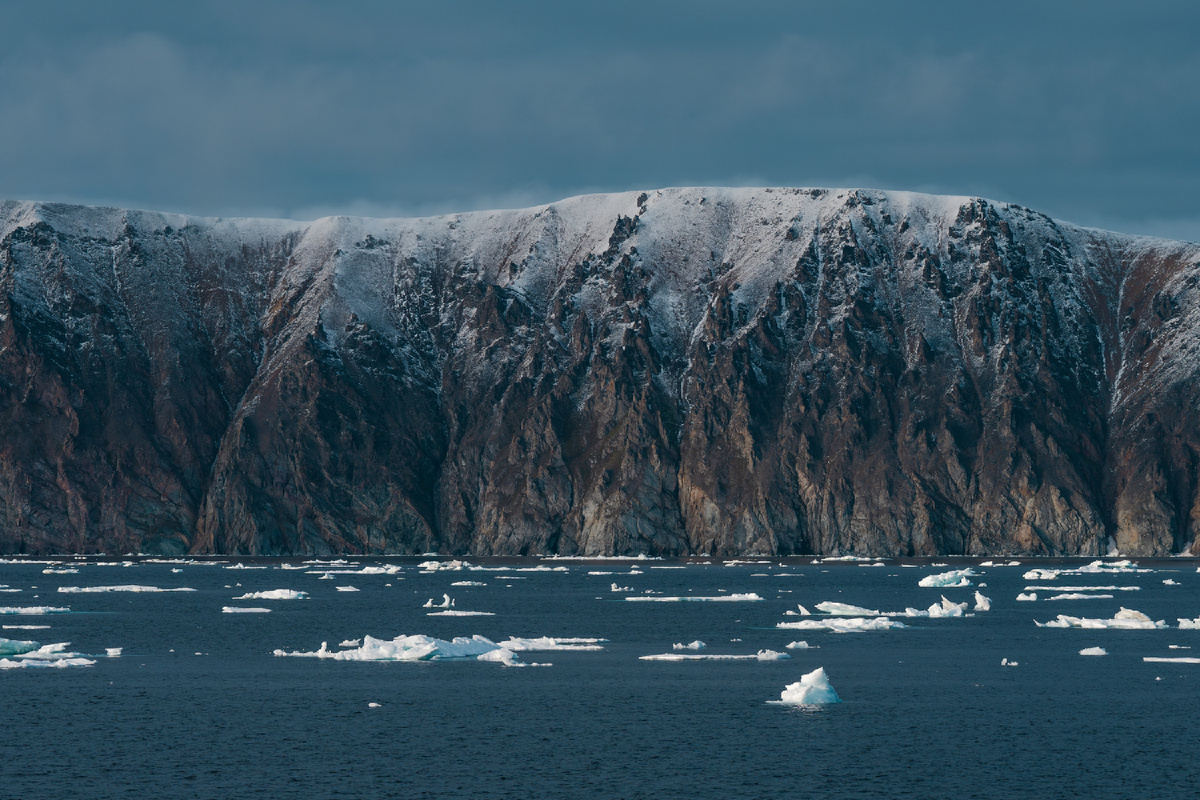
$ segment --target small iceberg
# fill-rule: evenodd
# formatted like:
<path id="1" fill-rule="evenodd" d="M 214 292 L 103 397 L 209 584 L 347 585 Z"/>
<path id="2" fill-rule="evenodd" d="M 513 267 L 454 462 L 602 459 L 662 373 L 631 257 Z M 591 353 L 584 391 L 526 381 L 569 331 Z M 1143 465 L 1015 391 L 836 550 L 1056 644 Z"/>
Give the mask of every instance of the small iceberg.
<path id="1" fill-rule="evenodd" d="M 676 651 L 687 650 L 698 651 L 704 649 L 707 645 L 702 641 L 696 640 L 688 644 L 678 643 L 674 643 L 671 648 Z"/>
<path id="2" fill-rule="evenodd" d="M 1082 656 L 1104 656 L 1108 655 L 1107 651 L 1101 647 L 1091 647 L 1082 649 L 1078 652 Z"/>
<path id="3" fill-rule="evenodd" d="M 166 589 L 154 586 L 138 585 L 112 585 L 108 586 L 79 587 L 71 586 L 58 587 L 57 592 L 62 593 L 107 593 L 111 592 L 128 593 L 152 593 L 175 592 L 195 592 L 197 589 L 184 587 L 180 588 Z"/>
<path id="4" fill-rule="evenodd" d="M 918 581 L 918 586 L 929 588 L 960 588 L 972 585 L 969 577 L 978 574 L 969 568 L 966 568 L 927 576 Z"/>
<path id="5" fill-rule="evenodd" d="M 776 651 L 765 649 L 756 654 L 742 655 L 720 654 L 695 654 L 669 653 L 641 656 L 639 660 L 676 662 L 691 661 L 766 661 L 789 660 L 790 655 Z"/>
<path id="6" fill-rule="evenodd" d="M 0 607 L 0 615 L 42 615 L 64 613 L 69 613 L 70 609 L 66 607 L 35 606 L 29 607 Z"/>
<path id="7" fill-rule="evenodd" d="M 575 637 L 549 637 L 517 638 L 513 637 L 498 643 L 500 647 L 515 652 L 538 651 L 599 651 L 605 649 L 601 643 L 608 640 L 601 638 Z"/>
<path id="8" fill-rule="evenodd" d="M 926 610 L 920 610 L 912 608 L 907 608 L 904 615 L 908 617 L 919 617 L 940 618 L 963 617 L 969 603 L 955 603 L 942 596 L 940 603 L 933 604 Z"/>
<path id="9" fill-rule="evenodd" d="M 787 685 L 781 694 L 780 703 L 800 705 L 821 705 L 841 702 L 840 698 L 829 682 L 825 671 L 821 666 L 817 669 L 804 675 L 799 682 Z"/>
<path id="10" fill-rule="evenodd" d="M 454 600 L 444 593 L 442 602 L 440 604 L 436 604 L 432 598 L 428 599 L 422 608 L 437 608 L 448 609 L 454 606 Z"/>
<path id="11" fill-rule="evenodd" d="M 232 614 L 239 613 L 270 613 L 273 609 L 262 607 L 240 607 L 224 606 L 222 609 L 222 613 Z"/>
<path id="12" fill-rule="evenodd" d="M 827 630 L 834 633 L 844 633 L 901 629 L 906 627 L 902 622 L 892 620 L 888 617 L 830 617 L 777 623 L 776 628 L 796 630 Z"/>
<path id="13" fill-rule="evenodd" d="M 975 605 L 974 610 L 977 612 L 985 612 L 991 610 L 991 600 L 977 591 L 975 593 Z"/>
<path id="14" fill-rule="evenodd" d="M 232 599 L 239 600 L 251 600 L 255 599 L 266 600 L 298 600 L 309 599 L 308 593 L 301 591 L 285 589 L 278 589 L 248 593 Z"/>
<path id="15" fill-rule="evenodd" d="M 1111 619 L 1100 619 L 1076 617 L 1065 615 L 1058 615 L 1057 619 L 1043 623 L 1034 621 L 1038 627 L 1064 628 L 1111 629 L 1147 630 L 1167 628 L 1167 624 L 1163 620 L 1155 621 L 1141 612 L 1122 607 Z"/>
<path id="16" fill-rule="evenodd" d="M 634 596 L 626 597 L 625 600 L 631 602 L 760 602 L 764 599 L 756 593 L 744 593 L 715 596 Z"/>
<path id="17" fill-rule="evenodd" d="M 849 604 L 830 601 L 825 601 L 817 604 L 816 608 L 826 614 L 837 616 L 862 617 L 869 617 L 880 616 L 881 612 L 877 610 L 872 610 Z"/>

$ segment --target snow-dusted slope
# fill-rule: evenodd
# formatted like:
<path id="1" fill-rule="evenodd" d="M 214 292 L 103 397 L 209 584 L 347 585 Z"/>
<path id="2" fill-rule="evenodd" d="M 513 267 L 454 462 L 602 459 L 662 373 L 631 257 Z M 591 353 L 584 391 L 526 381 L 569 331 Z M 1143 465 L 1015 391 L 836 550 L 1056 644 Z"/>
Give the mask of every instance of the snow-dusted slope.
<path id="1" fill-rule="evenodd" d="M 414 219 L 224 220 L 48 204 L 0 203 L 0 550 L 300 552 L 347 551 L 522 553 L 860 552 L 865 553 L 1103 553 L 1112 537 L 1124 553 L 1168 553 L 1192 547 L 1200 533 L 1197 479 L 1200 247 L 1071 227 L 1020 207 L 974 199 L 856 190 L 690 188 L 579 197 L 531 209 Z"/>

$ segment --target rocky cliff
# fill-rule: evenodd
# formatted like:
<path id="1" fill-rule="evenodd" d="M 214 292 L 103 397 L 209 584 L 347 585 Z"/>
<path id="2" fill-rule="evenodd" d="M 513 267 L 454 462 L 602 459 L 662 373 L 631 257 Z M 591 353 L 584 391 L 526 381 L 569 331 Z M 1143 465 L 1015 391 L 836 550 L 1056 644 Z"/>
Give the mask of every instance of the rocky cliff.
<path id="1" fill-rule="evenodd" d="M 581 197 L 533 209 L 398 220 L 331 218 L 310 223 L 209 219 L 50 204 L 0 203 L 0 552 L 631 554 L 1100 554 L 1159 555 L 1200 548 L 1200 246 L 1071 227 L 1024 208 L 974 199 L 870 191 L 674 189 Z"/>

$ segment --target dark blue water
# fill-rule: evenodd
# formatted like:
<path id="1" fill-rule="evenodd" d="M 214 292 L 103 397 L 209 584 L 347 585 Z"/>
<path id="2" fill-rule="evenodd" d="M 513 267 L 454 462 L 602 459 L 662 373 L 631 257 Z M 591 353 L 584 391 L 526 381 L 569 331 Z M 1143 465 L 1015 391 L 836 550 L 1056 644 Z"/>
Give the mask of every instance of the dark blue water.
<path id="1" fill-rule="evenodd" d="M 0 616 L 4 625 L 47 624 L 50 630 L 0 630 L 2 638 L 72 643 L 71 651 L 100 655 L 117 646 L 124 652 L 85 668 L 0 670 L 6 720 L 0 731 L 0 796 L 30 798 L 421 798 L 761 798 L 765 797 L 1094 798 L 1190 795 L 1196 778 L 1198 664 L 1143 663 L 1142 656 L 1200 656 L 1200 632 L 1176 629 L 1176 617 L 1200 617 L 1200 581 L 1193 561 L 1141 562 L 1155 573 L 1060 577 L 1059 584 L 1141 585 L 1110 600 L 1016 602 L 1027 568 L 1063 562 L 980 568 L 971 589 L 920 589 L 918 579 L 946 568 L 874 568 L 794 560 L 737 566 L 695 565 L 672 571 L 666 562 L 618 563 L 542 562 L 569 568 L 562 572 L 419 572 L 416 560 L 362 560 L 348 566 L 402 564 L 396 575 L 338 575 L 331 581 L 266 560 L 264 570 L 142 562 L 126 567 L 79 562 L 77 574 L 43 574 L 44 564 L 0 564 L 0 583 L 23 591 L 0 594 L 0 606 L 70 606 L 69 615 Z M 549 668 L 511 668 L 484 662 L 357 663 L 272 656 L 274 649 L 308 651 L 363 636 L 603 637 L 604 651 L 521 653 L 526 662 L 553 662 Z M 787 610 L 831 600 L 886 610 L 971 599 L 982 581 L 993 610 L 962 619 L 907 619 L 907 630 L 843 634 L 775 629 Z M 820 649 L 792 650 L 785 661 L 650 662 L 638 659 L 699 638 L 711 653 L 746 654 L 804 639 Z M 1138 631 L 1037 628 L 1058 614 L 1109 618 L 1122 605 L 1170 622 L 1171 630 Z M 775 705 L 783 686 L 822 666 L 844 702 L 816 709 Z M 630 603 L 609 589 L 612 584 L 674 595 L 755 592 L 765 599 L 755 603 Z M 196 588 L 189 594 L 60 594 L 56 587 L 121 584 Z M 459 608 L 495 612 L 491 617 L 430 617 L 421 604 L 447 592 Z M 310 592 L 307 601 L 232 600 L 244 592 L 284 588 Z M 269 614 L 222 614 L 227 605 L 271 606 Z M 468 560 L 477 565 L 517 567 L 539 563 Z M 1106 657 L 1081 657 L 1080 648 L 1106 647 Z M 451 587 L 462 579 L 486 582 L 483 587 Z"/>

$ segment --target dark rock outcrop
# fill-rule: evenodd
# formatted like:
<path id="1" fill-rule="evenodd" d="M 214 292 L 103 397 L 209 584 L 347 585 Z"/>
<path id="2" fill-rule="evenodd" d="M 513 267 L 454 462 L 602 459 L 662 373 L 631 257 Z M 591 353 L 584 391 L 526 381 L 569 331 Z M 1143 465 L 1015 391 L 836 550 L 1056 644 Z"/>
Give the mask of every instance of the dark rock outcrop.
<path id="1" fill-rule="evenodd" d="M 1159 555 L 1200 549 L 1200 246 L 1071 227 L 1024 208 L 978 200 L 868 191 L 679 189 L 577 198 L 535 209 L 408 220 L 326 219 L 312 223 L 207 219 L 48 204 L 0 203 L 0 552 L 4 552 L 609 554 L 1098 554 Z"/>

